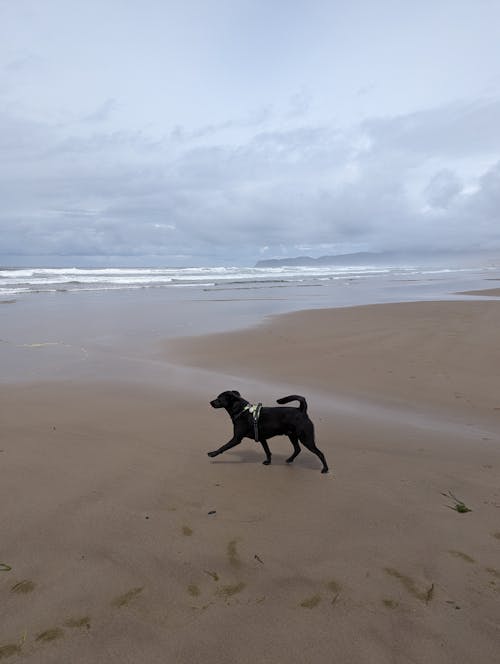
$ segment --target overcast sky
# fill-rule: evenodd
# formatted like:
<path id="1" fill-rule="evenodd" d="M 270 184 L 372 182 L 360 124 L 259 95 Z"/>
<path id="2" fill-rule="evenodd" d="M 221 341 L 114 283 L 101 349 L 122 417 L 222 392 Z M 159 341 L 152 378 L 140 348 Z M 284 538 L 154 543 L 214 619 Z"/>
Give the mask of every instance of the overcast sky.
<path id="1" fill-rule="evenodd" d="M 252 264 L 259 258 L 391 249 L 500 249 L 500 1 L 492 0 L 9 0 L 0 0 L 0 264 L 121 265 Z"/>

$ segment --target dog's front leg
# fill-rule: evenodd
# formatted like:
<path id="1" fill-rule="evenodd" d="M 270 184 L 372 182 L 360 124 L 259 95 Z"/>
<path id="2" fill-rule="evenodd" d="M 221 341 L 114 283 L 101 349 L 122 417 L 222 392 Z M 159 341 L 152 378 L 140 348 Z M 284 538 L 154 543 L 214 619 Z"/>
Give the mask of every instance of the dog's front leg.
<path id="1" fill-rule="evenodd" d="M 233 436 L 233 438 L 227 443 L 216 450 L 207 453 L 209 457 L 215 457 L 234 447 L 242 442 L 242 437 Z"/>
<path id="2" fill-rule="evenodd" d="M 271 463 L 271 458 L 272 456 L 266 439 L 260 439 L 259 441 L 262 445 L 263 448 L 266 455 L 266 460 L 262 463 L 265 465 L 270 465 Z"/>

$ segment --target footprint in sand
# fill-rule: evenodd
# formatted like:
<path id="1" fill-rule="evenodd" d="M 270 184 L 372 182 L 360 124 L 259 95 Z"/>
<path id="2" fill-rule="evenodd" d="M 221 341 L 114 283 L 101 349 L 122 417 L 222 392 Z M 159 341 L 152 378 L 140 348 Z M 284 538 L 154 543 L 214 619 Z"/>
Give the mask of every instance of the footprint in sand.
<path id="1" fill-rule="evenodd" d="M 320 601 L 321 603 L 322 598 L 320 594 L 316 594 L 312 596 L 303 600 L 300 604 L 301 607 L 310 609 L 314 608 L 319 605 Z"/>
<path id="2" fill-rule="evenodd" d="M 336 580 L 331 580 L 326 584 L 328 589 L 329 590 L 333 593 L 336 594 L 340 593 L 342 587 L 341 586 Z"/>
<path id="3" fill-rule="evenodd" d="M 238 594 L 243 591 L 246 586 L 245 582 L 241 582 L 231 585 L 225 585 L 220 587 L 216 592 L 217 595 L 221 597 L 228 598 Z"/>
<path id="4" fill-rule="evenodd" d="M 20 645 L 13 643 L 15 644 L 7 644 L 3 646 L 0 646 L 0 660 L 5 659 L 12 656 L 16 654 L 21 654 L 21 649 Z"/>
<path id="5" fill-rule="evenodd" d="M 497 579 L 500 579 L 500 572 L 497 570 L 493 568 L 485 568 L 486 571 L 494 577 L 492 580 L 490 580 L 488 585 L 496 592 L 500 592 L 500 587 L 498 582 Z"/>
<path id="6" fill-rule="evenodd" d="M 64 635 L 64 631 L 60 628 L 56 627 L 45 631 L 37 635 L 34 641 L 41 642 L 50 642 L 62 638 Z"/>
<path id="7" fill-rule="evenodd" d="M 432 600 L 434 593 L 434 582 L 427 590 L 423 591 L 418 589 L 415 582 L 411 577 L 404 575 L 394 568 L 384 568 L 384 571 L 391 576 L 392 576 L 400 581 L 405 589 L 412 595 L 421 601 L 427 603 Z"/>
<path id="8" fill-rule="evenodd" d="M 230 564 L 234 567 L 241 567 L 241 560 L 239 554 L 237 550 L 237 544 L 240 538 L 235 538 L 228 543 L 227 548 L 227 554 Z"/>
<path id="9" fill-rule="evenodd" d="M 328 589 L 333 595 L 331 602 L 332 606 L 336 602 L 341 593 L 342 587 L 337 581 L 332 579 L 331 581 L 330 581 L 326 584 Z"/>
<path id="10" fill-rule="evenodd" d="M 80 628 L 85 627 L 90 630 L 90 616 L 85 616 L 80 618 L 73 618 L 67 619 L 64 623 L 65 627 L 76 628 Z"/>
<path id="11" fill-rule="evenodd" d="M 467 554 L 460 551 L 454 550 L 448 550 L 448 553 L 453 556 L 471 564 L 477 562 L 472 557 Z"/>
<path id="12" fill-rule="evenodd" d="M 135 599 L 142 591 L 144 587 L 136 587 L 121 595 L 112 600 L 111 605 L 116 608 L 120 608 L 129 605 L 131 601 Z"/>
<path id="13" fill-rule="evenodd" d="M 193 597 L 198 597 L 201 593 L 201 592 L 199 588 L 196 584 L 189 584 L 187 588 L 187 592 Z"/>
<path id="14" fill-rule="evenodd" d="M 326 588 L 332 593 L 333 597 L 331 601 L 332 604 L 335 604 L 340 594 L 342 587 L 337 581 L 333 579 L 326 583 Z M 314 608 L 319 605 L 323 598 L 321 594 L 317 592 L 317 594 L 303 600 L 300 604 L 301 607 L 310 609 Z"/>
<path id="15" fill-rule="evenodd" d="M 485 568 L 487 572 L 493 576 L 498 579 L 500 579 L 500 571 L 490 567 L 486 567 L 488 568 Z"/>

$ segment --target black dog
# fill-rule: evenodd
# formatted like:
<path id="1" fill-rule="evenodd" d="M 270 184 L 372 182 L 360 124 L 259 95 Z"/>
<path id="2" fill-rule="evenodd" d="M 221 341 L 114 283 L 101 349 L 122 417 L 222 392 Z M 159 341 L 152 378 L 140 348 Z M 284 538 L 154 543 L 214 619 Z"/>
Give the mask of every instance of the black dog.
<path id="1" fill-rule="evenodd" d="M 328 467 L 324 454 L 316 447 L 314 439 L 314 426 L 307 414 L 307 404 L 304 396 L 292 395 L 277 400 L 281 405 L 294 401 L 299 401 L 300 407 L 265 407 L 259 408 L 257 420 L 254 416 L 255 409 L 235 390 L 222 392 L 217 398 L 210 402 L 211 406 L 215 408 L 225 408 L 230 416 L 234 427 L 233 437 L 230 441 L 216 450 L 209 452 L 208 456 L 213 457 L 217 456 L 241 443 L 244 437 L 255 439 L 262 444 L 266 457 L 263 465 L 269 465 L 271 461 L 271 453 L 267 443 L 267 439 L 277 435 L 285 435 L 289 437 L 294 449 L 292 456 L 287 459 L 287 463 L 293 462 L 301 450 L 299 441 L 309 450 L 318 456 L 323 465 L 321 473 L 328 473 Z"/>

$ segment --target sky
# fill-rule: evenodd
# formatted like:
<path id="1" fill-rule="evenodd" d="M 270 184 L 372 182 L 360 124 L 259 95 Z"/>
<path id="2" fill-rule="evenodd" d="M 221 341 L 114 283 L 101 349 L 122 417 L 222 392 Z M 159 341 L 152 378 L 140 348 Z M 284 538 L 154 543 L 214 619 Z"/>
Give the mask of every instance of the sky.
<path id="1" fill-rule="evenodd" d="M 0 0 L 0 265 L 104 266 L 251 265 L 264 258 L 374 251 L 500 251 L 500 2 L 493 0 L 186 0 Z"/>

